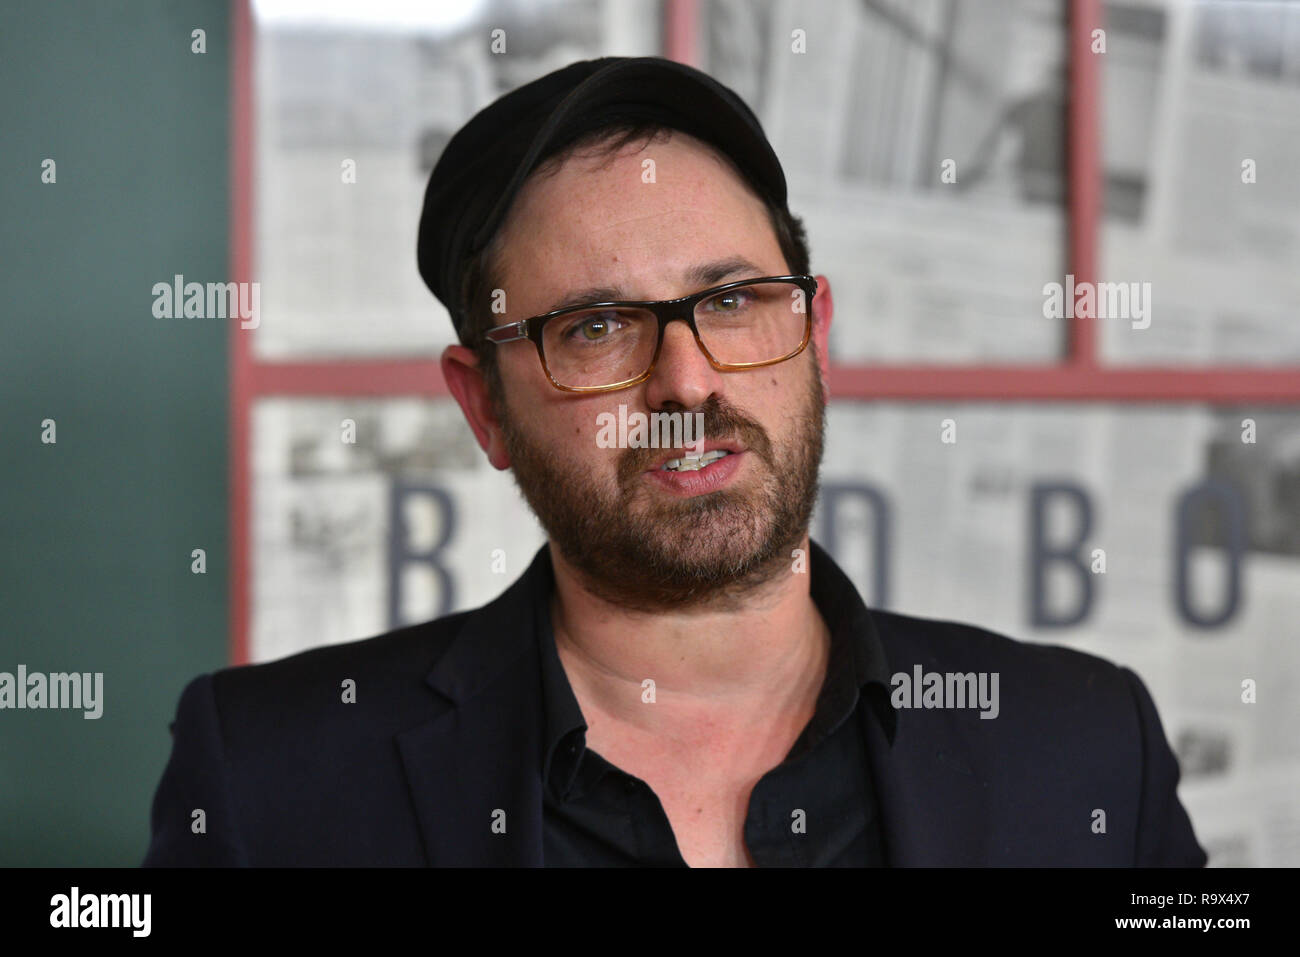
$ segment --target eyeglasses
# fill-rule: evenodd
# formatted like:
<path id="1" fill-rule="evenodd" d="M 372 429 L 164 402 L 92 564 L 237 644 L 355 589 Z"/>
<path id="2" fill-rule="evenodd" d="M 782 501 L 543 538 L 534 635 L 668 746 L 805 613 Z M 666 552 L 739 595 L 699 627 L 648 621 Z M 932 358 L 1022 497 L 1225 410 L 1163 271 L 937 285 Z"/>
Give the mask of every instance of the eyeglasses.
<path id="1" fill-rule="evenodd" d="M 682 298 L 660 301 L 623 301 L 582 304 L 492 328 L 484 336 L 498 345 L 524 339 L 533 341 L 547 377 L 558 390 L 585 393 L 622 389 L 649 378 L 659 357 L 667 324 L 678 319 L 688 324 L 702 352 L 717 371 L 728 371 L 762 367 L 788 360 L 803 351 L 811 336 L 812 316 L 807 304 L 817 293 L 817 279 L 804 274 L 742 280 L 721 285 Z"/>

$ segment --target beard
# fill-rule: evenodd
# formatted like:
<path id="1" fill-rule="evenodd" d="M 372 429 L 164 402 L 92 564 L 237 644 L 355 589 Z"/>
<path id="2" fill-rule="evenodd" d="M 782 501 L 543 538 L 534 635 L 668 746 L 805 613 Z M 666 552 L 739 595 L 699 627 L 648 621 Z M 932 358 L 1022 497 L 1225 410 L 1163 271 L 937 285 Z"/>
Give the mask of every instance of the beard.
<path id="1" fill-rule="evenodd" d="M 818 365 L 813 360 L 800 407 L 792 410 L 790 436 L 778 446 L 759 423 L 715 395 L 698 409 L 681 411 L 703 414 L 704 434 L 710 441 L 737 440 L 751 460 L 725 488 L 681 499 L 657 488 L 642 474 L 666 454 L 663 448 L 620 449 L 614 485 L 600 480 L 579 464 L 566 467 L 553 451 L 514 429 L 510 415 L 498 416 L 515 480 L 557 550 L 577 572 L 588 592 L 625 609 L 648 612 L 681 607 L 728 609 L 740 608 L 744 597 L 793 566 L 792 550 L 803 541 L 815 502 L 824 440 L 824 395 Z"/>

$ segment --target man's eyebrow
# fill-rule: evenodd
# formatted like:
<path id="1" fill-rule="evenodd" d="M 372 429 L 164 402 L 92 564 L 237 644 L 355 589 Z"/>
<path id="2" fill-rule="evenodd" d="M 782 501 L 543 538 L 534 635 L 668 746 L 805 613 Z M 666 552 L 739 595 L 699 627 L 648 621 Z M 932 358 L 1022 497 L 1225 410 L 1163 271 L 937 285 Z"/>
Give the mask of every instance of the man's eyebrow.
<path id="1" fill-rule="evenodd" d="M 760 268 L 742 256 L 735 256 L 693 266 L 683 273 L 684 282 L 694 290 L 701 290 L 718 284 L 741 273 L 748 274 L 745 278 L 757 278 L 765 274 Z M 626 293 L 622 286 L 613 285 L 588 287 L 568 291 L 554 304 L 545 311 L 550 312 L 587 303 L 632 300 L 638 298 Z"/>
<path id="2" fill-rule="evenodd" d="M 687 270 L 684 277 L 687 282 L 702 289 L 718 284 L 740 273 L 748 273 L 744 278 L 759 278 L 765 274 L 759 267 L 741 256 L 735 256 L 709 263 L 697 265 Z"/>

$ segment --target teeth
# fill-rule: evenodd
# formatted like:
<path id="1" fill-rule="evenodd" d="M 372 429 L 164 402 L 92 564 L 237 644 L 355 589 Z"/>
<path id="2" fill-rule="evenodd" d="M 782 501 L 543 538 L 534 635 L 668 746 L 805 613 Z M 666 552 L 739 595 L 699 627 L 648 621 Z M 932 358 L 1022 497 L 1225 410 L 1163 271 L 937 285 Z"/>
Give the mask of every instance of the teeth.
<path id="1" fill-rule="evenodd" d="M 662 466 L 660 470 L 681 471 L 696 471 L 729 454 L 727 450 L 718 449 L 707 452 L 700 456 L 690 455 L 683 458 L 670 460 Z"/>

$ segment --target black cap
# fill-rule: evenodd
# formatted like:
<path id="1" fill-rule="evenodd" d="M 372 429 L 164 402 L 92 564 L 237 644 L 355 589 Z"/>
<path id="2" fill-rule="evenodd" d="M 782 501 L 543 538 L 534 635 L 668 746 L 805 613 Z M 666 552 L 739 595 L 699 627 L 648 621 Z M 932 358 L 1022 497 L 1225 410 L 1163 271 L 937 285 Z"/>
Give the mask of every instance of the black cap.
<path id="1" fill-rule="evenodd" d="M 447 308 L 462 342 L 465 318 L 459 304 L 462 271 L 468 258 L 485 248 L 503 221 L 524 180 L 545 160 L 591 131 L 626 122 L 655 122 L 689 134 L 713 146 L 731 159 L 759 194 L 784 209 L 787 199 L 785 174 L 754 113 L 734 92 L 699 70 L 659 57 L 608 57 L 574 63 L 509 92 L 476 114 L 448 143 L 429 178 L 418 232 L 417 253 L 419 271 L 427 286 Z"/>

